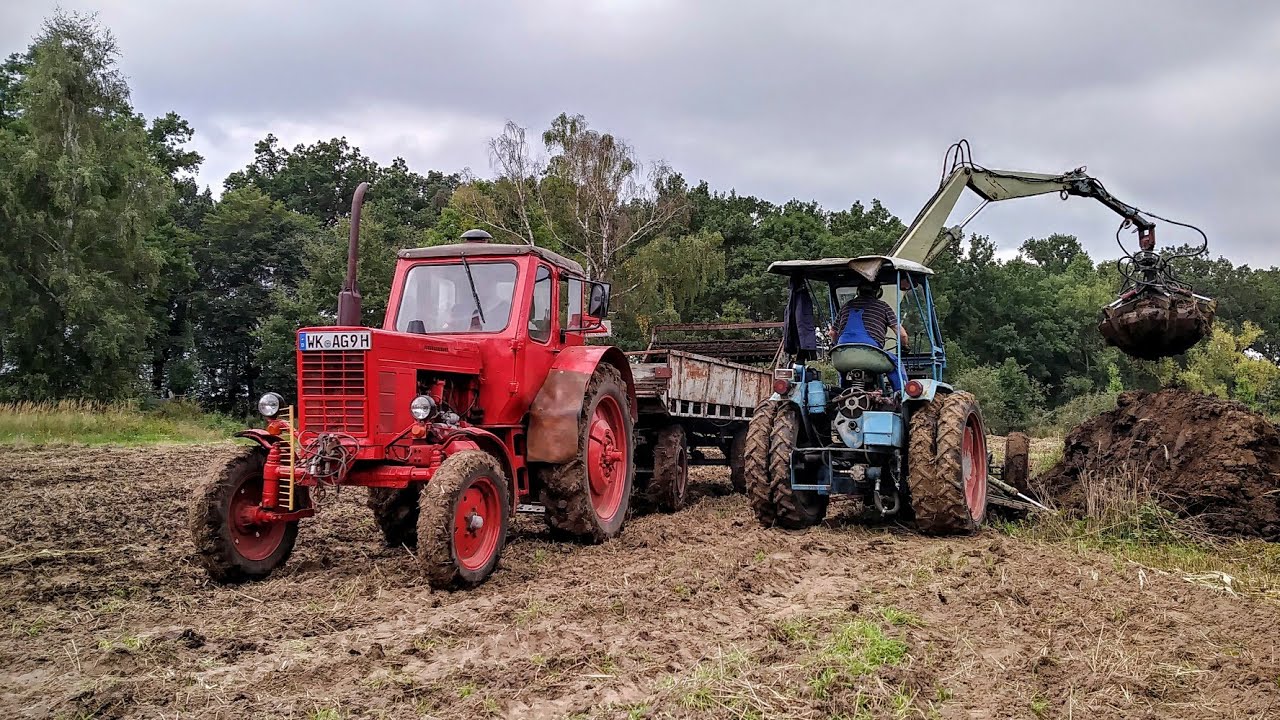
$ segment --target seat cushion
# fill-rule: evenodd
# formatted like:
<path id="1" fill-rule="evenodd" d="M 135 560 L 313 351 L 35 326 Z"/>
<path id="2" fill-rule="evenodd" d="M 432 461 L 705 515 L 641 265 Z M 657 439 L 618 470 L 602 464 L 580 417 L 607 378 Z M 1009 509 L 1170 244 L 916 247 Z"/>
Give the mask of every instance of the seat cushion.
<path id="1" fill-rule="evenodd" d="M 855 370 L 859 370 L 877 373 L 887 373 L 894 372 L 896 368 L 892 358 L 881 348 L 866 344 L 844 344 L 834 347 L 831 353 L 832 362 L 836 370 L 841 374 Z"/>

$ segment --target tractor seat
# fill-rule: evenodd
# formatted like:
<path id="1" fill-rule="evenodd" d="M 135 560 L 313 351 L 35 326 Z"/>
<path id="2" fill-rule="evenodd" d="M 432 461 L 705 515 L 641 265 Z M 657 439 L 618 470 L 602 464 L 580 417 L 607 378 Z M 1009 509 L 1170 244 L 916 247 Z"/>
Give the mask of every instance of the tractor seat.
<path id="1" fill-rule="evenodd" d="M 896 366 L 892 358 L 882 349 L 873 345 L 857 343 L 840 344 L 831 350 L 831 356 L 832 364 L 841 375 L 851 371 L 858 370 L 881 374 L 888 374 L 896 371 Z"/>

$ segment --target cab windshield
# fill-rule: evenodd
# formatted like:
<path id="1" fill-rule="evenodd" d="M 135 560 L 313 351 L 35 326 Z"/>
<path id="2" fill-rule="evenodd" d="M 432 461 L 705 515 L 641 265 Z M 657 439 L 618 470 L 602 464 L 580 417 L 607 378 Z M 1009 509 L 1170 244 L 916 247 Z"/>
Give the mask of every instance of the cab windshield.
<path id="1" fill-rule="evenodd" d="M 508 324 L 514 292 L 517 269 L 513 262 L 479 262 L 469 261 L 466 267 L 461 262 L 444 264 L 422 264 L 412 267 L 407 275 L 396 319 L 396 330 L 403 332 L 424 333 L 500 332 Z"/>

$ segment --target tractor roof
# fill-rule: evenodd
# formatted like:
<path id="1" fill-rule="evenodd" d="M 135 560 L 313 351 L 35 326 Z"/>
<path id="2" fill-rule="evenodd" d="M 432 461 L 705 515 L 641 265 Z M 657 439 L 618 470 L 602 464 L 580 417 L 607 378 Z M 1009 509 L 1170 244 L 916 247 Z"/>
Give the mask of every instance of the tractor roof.
<path id="1" fill-rule="evenodd" d="M 933 271 L 921 264 L 900 258 L 876 255 L 869 255 L 852 258 L 827 258 L 812 260 L 794 260 L 772 262 L 768 268 L 768 272 L 789 276 L 833 282 L 847 280 L 856 282 L 871 281 L 883 284 L 896 282 L 896 278 L 886 275 L 899 271 L 923 275 L 932 275 Z"/>
<path id="2" fill-rule="evenodd" d="M 569 272 L 580 276 L 585 275 L 582 266 L 578 263 L 550 250 L 543 248 L 521 244 L 498 244 L 483 242 L 469 242 L 419 248 L 399 250 L 398 257 L 402 259 L 473 257 L 489 257 L 498 256 L 507 257 L 519 255 L 535 255 Z"/>

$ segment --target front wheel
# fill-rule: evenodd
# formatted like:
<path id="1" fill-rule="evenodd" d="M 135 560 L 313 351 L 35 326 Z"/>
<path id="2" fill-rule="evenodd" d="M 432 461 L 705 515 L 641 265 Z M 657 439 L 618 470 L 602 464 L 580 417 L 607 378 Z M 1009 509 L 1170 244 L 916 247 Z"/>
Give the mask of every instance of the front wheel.
<path id="1" fill-rule="evenodd" d="M 498 461 L 490 454 L 477 450 L 467 450 L 449 456 L 436 471 L 421 493 L 417 526 L 418 556 L 432 588 L 447 589 L 477 585 L 487 579 L 496 567 L 505 544 L 509 520 L 509 498 L 507 480 Z"/>
<path id="2" fill-rule="evenodd" d="M 298 522 L 262 522 L 257 515 L 263 496 L 263 472 L 268 451 L 260 447 L 247 448 L 222 466 L 215 468 L 197 488 L 188 509 L 188 527 L 197 551 L 197 558 L 210 577 L 217 582 L 234 583 L 265 578 L 288 559 L 296 542 Z M 306 494 L 301 494 L 304 507 Z"/>
<path id="3" fill-rule="evenodd" d="M 409 546 L 414 547 L 417 542 L 417 523 L 419 515 L 419 501 L 421 489 L 420 484 L 412 484 L 404 489 L 373 487 L 368 488 L 367 505 L 373 513 L 375 520 L 383 534 L 387 547 Z"/>

